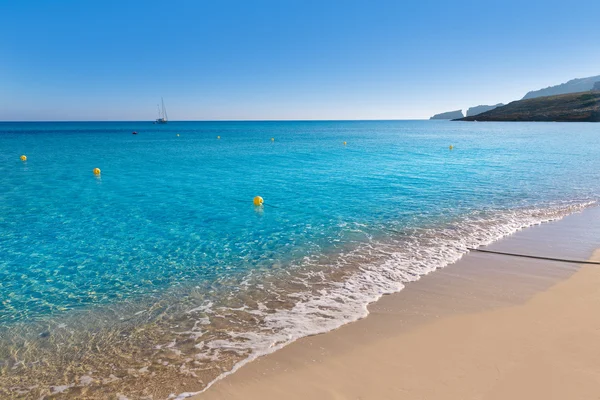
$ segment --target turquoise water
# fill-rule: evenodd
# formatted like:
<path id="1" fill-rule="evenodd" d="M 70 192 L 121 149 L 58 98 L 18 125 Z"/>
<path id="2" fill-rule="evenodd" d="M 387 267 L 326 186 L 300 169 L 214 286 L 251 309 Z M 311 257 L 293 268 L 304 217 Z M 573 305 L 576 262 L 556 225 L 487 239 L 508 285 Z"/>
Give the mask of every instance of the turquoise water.
<path id="1" fill-rule="evenodd" d="M 467 246 L 488 243 L 525 226 L 561 217 L 597 201 L 600 194 L 600 128 L 593 124 L 533 123 L 462 123 L 443 121 L 335 121 L 327 122 L 173 122 L 163 126 L 149 123 L 0 123 L 0 337 L 0 379 L 34 378 L 37 363 L 56 366 L 56 376 L 46 372 L 37 390 L 72 391 L 82 387 L 140 393 L 135 376 L 121 376 L 115 371 L 131 369 L 133 360 L 115 361 L 116 348 L 144 353 L 134 368 L 147 368 L 158 376 L 188 377 L 207 373 L 200 386 L 238 364 L 304 335 L 325 331 L 366 315 L 366 305 L 384 293 L 400 290 L 403 284 L 461 257 Z M 91 340 L 118 365 L 110 370 L 120 381 L 102 383 L 110 373 L 99 356 L 91 360 L 72 350 Z M 96 375 L 87 374 L 98 381 L 81 380 L 82 373 L 60 374 L 66 364 L 87 362 Z M 254 208 L 252 198 L 261 195 L 266 206 Z M 177 370 L 161 369 L 167 357 Z M 102 171 L 98 178 L 91 172 L 96 167 Z"/>

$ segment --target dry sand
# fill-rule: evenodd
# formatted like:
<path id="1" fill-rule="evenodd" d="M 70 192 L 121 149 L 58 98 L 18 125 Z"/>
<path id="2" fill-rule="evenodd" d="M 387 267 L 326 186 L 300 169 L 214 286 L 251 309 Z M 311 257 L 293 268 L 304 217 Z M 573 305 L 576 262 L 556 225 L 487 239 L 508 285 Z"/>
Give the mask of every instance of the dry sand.
<path id="1" fill-rule="evenodd" d="M 302 339 L 281 350 L 250 363 L 195 398 L 204 399 L 537 399 L 600 399 L 600 265 L 579 267 L 571 264 L 472 253 L 453 266 L 435 272 L 397 294 L 385 297 L 370 307 L 369 317 L 326 334 Z M 500 250 L 528 250 L 532 254 L 572 256 L 589 252 L 589 241 L 599 242 L 595 228 L 589 228 L 590 223 L 598 222 L 599 212 L 595 210 L 570 217 L 557 223 L 528 230 L 490 247 Z M 581 244 L 587 224 L 587 244 Z M 600 261 L 600 250 L 591 257 Z"/>

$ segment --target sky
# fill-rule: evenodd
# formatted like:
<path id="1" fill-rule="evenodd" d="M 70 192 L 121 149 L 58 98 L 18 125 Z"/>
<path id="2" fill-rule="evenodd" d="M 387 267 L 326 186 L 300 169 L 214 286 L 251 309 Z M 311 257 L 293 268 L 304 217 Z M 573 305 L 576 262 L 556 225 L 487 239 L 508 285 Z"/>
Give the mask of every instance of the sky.
<path id="1" fill-rule="evenodd" d="M 600 1 L 486 1 L 468 2 L 428 1 L 232 0 L 207 1 L 67 0 L 0 0 L 0 121 L 55 120 L 151 120 L 157 117 L 156 105 L 163 96 L 171 120 L 372 119 L 423 119 L 440 112 L 520 99 L 528 91 L 558 84 L 573 78 L 600 75 Z"/>

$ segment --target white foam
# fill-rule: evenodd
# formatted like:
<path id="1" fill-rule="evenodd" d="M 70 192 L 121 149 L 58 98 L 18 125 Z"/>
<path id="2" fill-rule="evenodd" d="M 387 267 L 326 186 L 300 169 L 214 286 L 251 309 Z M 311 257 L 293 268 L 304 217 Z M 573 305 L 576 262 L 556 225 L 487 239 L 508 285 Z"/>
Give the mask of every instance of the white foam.
<path id="1" fill-rule="evenodd" d="M 411 235 L 403 236 L 402 241 L 372 242 L 344 255 L 349 258 L 355 257 L 360 258 L 362 254 L 380 254 L 378 261 L 364 264 L 348 278 L 339 282 L 326 282 L 327 286 L 315 293 L 308 288 L 305 292 L 287 293 L 288 298 L 293 298 L 297 301 L 291 309 L 263 311 L 264 305 L 258 302 L 258 309 L 246 311 L 262 316 L 262 325 L 256 332 L 230 332 L 227 339 L 204 341 L 201 347 L 203 353 L 196 356 L 205 359 L 216 359 L 221 351 L 233 351 L 239 354 L 247 353 L 247 357 L 234 365 L 231 370 L 222 374 L 210 383 L 200 392 L 185 392 L 171 398 L 180 400 L 205 391 L 217 381 L 234 372 L 245 364 L 263 355 L 273 352 L 302 337 L 326 332 L 369 315 L 367 306 L 383 295 L 400 291 L 406 283 L 415 281 L 437 269 L 455 262 L 468 252 L 467 248 L 485 245 L 527 227 L 558 219 L 594 204 L 594 202 L 568 204 L 545 209 L 529 209 L 500 212 L 492 216 L 473 214 L 464 220 L 441 229 L 432 228 L 416 230 Z M 328 277 L 321 271 L 306 274 L 311 278 L 319 277 L 323 281 Z"/>
<path id="2" fill-rule="evenodd" d="M 94 381 L 94 380 L 91 376 L 87 375 L 84 375 L 79 378 L 80 385 L 85 386 L 92 384 Z"/>
<path id="3" fill-rule="evenodd" d="M 62 393 L 74 386 L 76 386 L 72 384 L 68 384 L 70 385 L 51 386 L 52 392 L 52 394 L 55 394 Z"/>

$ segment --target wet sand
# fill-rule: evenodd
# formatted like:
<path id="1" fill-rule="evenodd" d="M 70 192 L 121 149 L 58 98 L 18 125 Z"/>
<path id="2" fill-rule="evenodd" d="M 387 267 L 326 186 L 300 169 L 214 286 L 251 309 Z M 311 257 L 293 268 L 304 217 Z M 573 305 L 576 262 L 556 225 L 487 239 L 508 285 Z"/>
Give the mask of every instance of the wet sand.
<path id="1" fill-rule="evenodd" d="M 468 399 L 566 399 L 598 399 L 600 385 L 600 266 L 536 260 L 472 252 L 456 263 L 412 283 L 399 293 L 385 297 L 369 307 L 370 315 L 366 318 L 328 333 L 301 339 L 276 352 L 255 360 L 217 382 L 205 392 L 194 397 L 198 399 Z M 600 208 L 593 208 L 558 221 L 524 230 L 491 245 L 487 249 L 573 259 L 600 259 L 600 251 L 593 252 L 600 244 Z"/>

